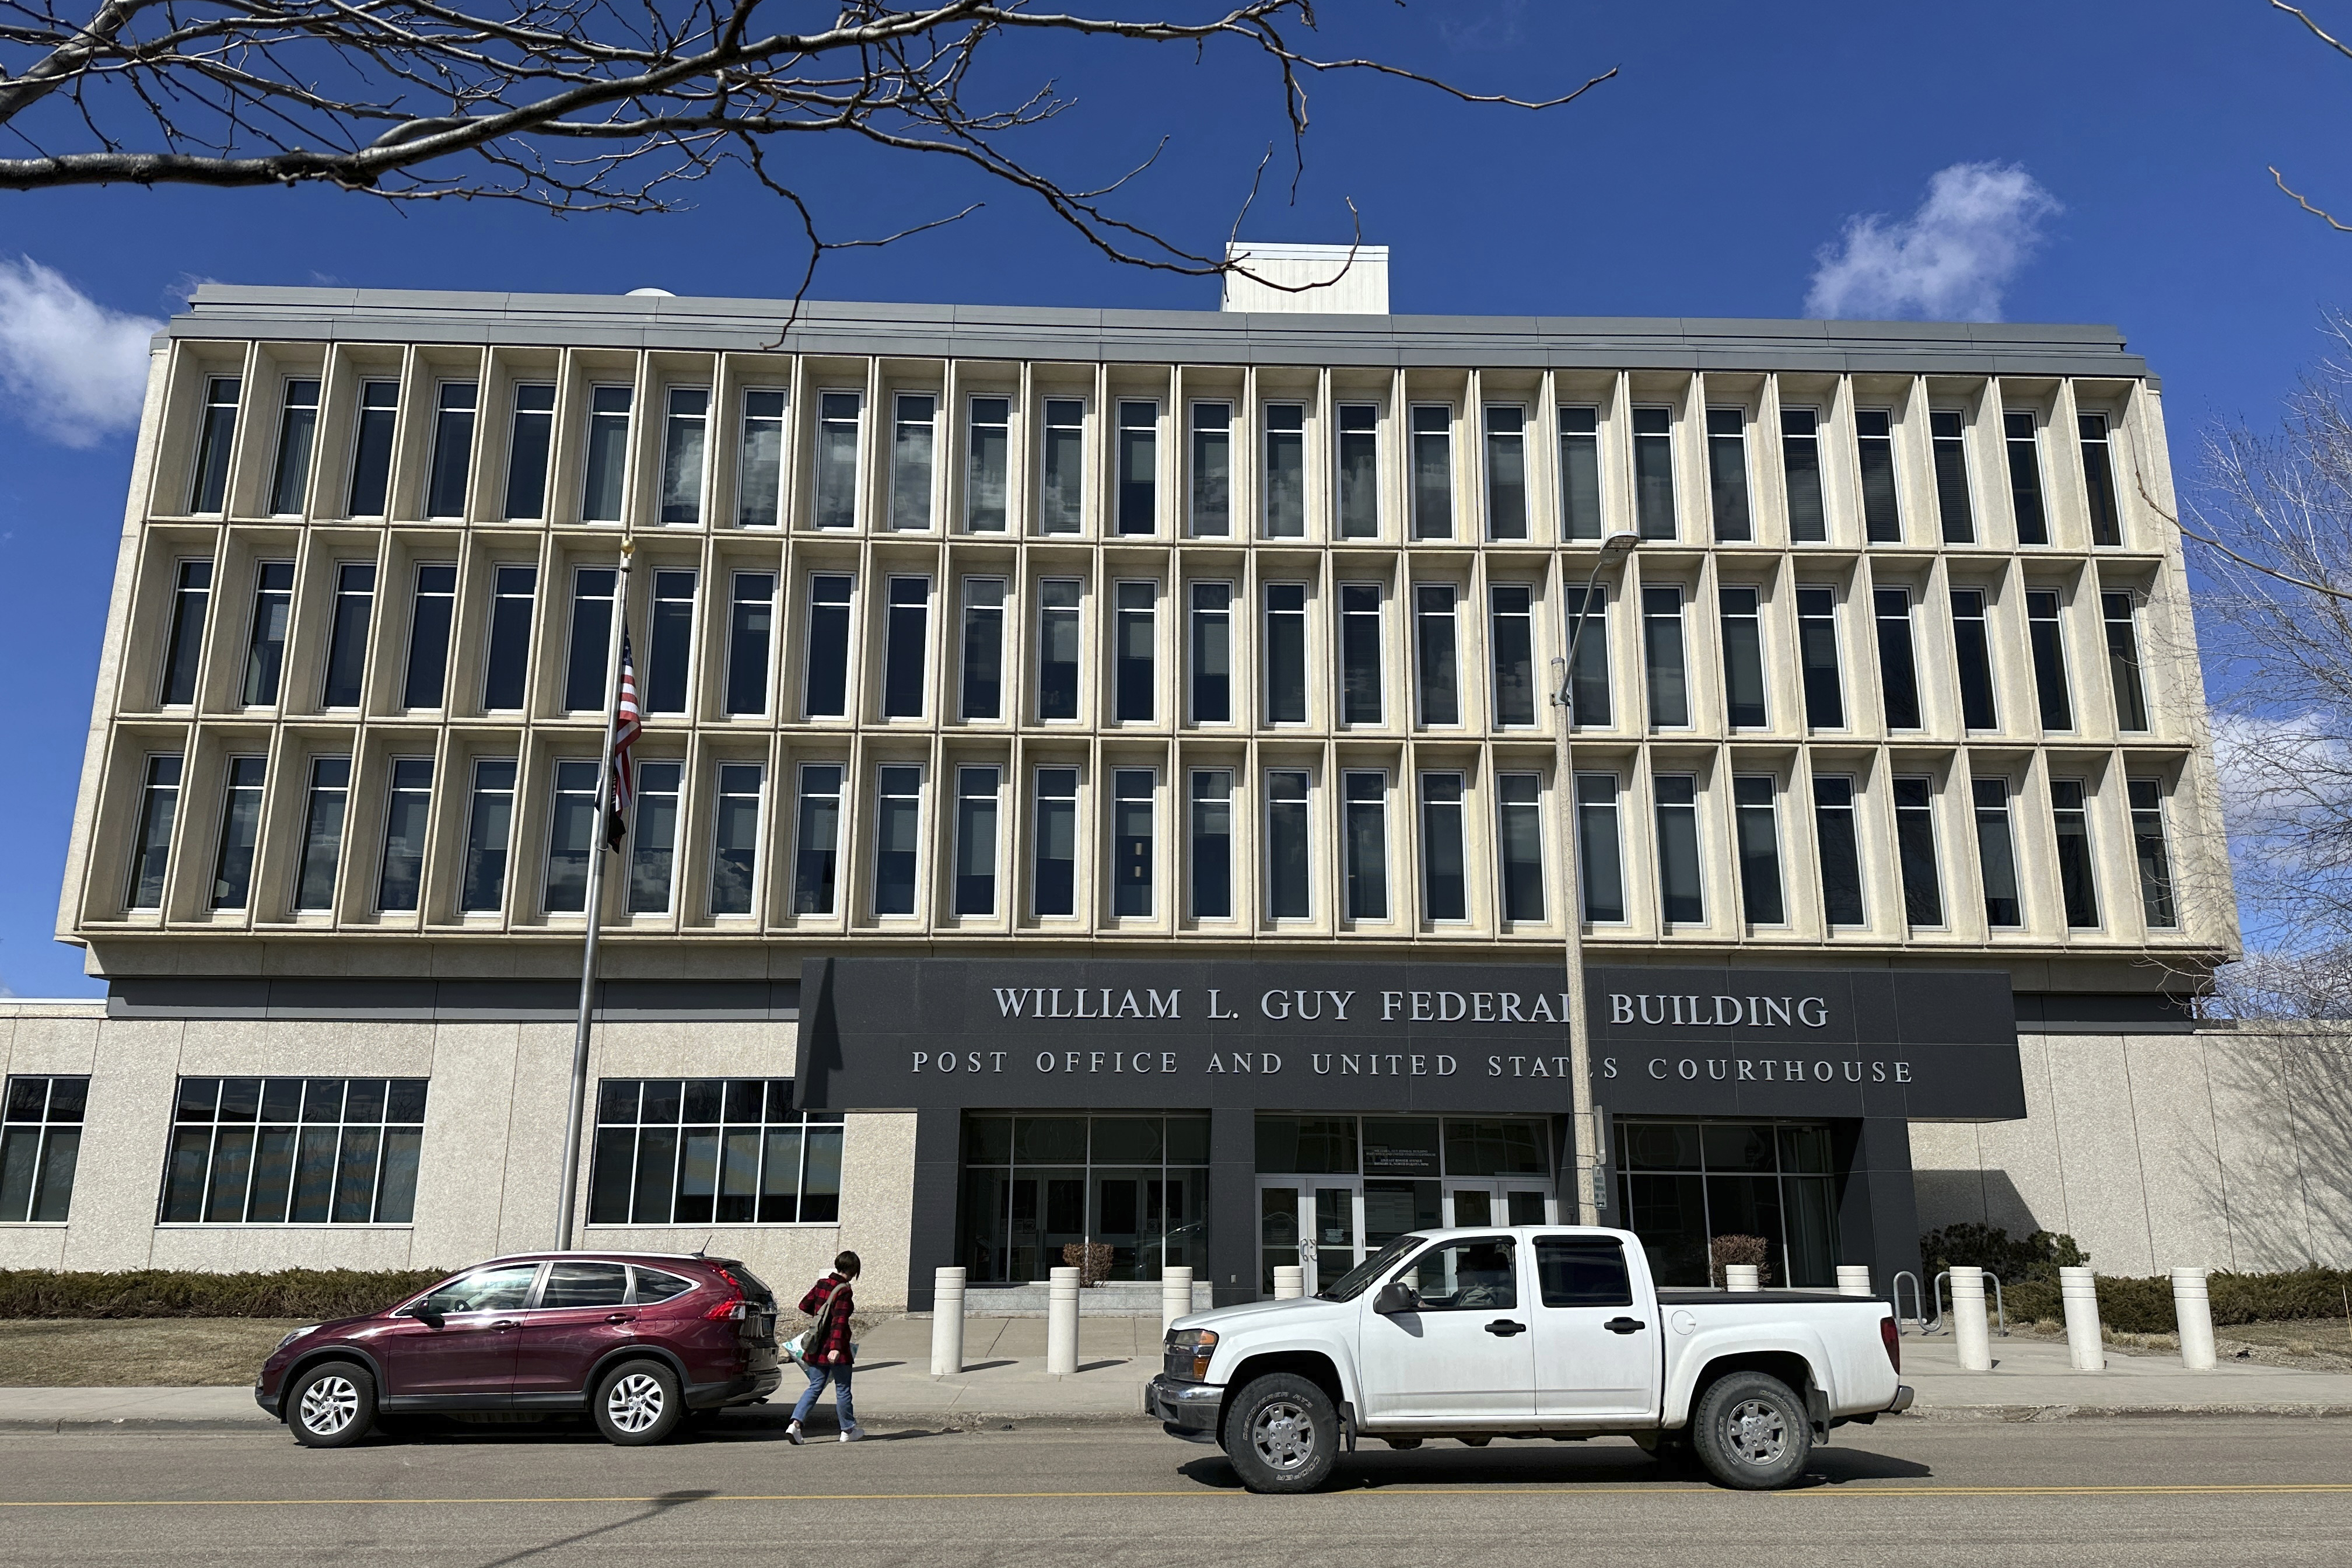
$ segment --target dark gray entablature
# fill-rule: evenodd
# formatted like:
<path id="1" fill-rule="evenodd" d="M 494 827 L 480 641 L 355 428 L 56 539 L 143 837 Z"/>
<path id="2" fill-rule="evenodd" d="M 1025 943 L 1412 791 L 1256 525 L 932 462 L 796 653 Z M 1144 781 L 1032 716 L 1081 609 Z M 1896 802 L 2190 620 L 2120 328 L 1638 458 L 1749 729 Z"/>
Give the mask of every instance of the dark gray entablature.
<path id="1" fill-rule="evenodd" d="M 793 312 L 788 300 L 252 287 L 206 283 L 164 330 L 174 338 L 414 342 L 751 352 L 772 348 L 806 354 L 1209 364 L 1651 369 L 2140 378 L 2147 369 L 2112 326 L 2008 323 L 1869 322 L 1732 319 L 1313 315 L 805 301 L 780 344 L 777 336 Z"/>

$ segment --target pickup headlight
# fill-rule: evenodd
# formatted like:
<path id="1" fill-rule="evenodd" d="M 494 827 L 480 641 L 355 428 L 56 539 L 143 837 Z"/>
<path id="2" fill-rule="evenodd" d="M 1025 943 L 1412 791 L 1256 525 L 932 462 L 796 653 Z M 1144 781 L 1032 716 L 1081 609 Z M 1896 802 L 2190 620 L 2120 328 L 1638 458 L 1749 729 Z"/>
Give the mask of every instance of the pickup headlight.
<path id="1" fill-rule="evenodd" d="M 319 1325 L 303 1325 L 289 1331 L 278 1342 L 277 1349 L 282 1349 L 298 1339 L 314 1331 Z"/>
<path id="2" fill-rule="evenodd" d="M 1213 1330 L 1197 1329 L 1171 1331 L 1167 1338 L 1168 1366 L 1181 1374 L 1188 1364 L 1190 1381 L 1205 1382 L 1219 1336 Z"/>

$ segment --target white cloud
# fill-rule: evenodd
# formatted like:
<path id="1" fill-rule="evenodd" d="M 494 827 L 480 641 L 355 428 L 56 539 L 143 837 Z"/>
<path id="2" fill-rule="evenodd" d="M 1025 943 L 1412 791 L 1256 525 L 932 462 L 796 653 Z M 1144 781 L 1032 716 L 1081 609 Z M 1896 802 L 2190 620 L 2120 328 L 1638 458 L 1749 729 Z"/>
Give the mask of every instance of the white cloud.
<path id="1" fill-rule="evenodd" d="M 36 431 L 67 447 L 87 447 L 139 422 L 148 374 L 150 339 L 163 322 L 108 309 L 81 293 L 63 275 L 28 258 L 0 258 L 0 397 L 8 412 Z"/>
<path id="2" fill-rule="evenodd" d="M 1805 308 L 1808 317 L 1840 319 L 1921 318 L 1968 321 L 2000 321 L 2002 291 L 2038 247 L 2042 221 L 2064 209 L 2045 189 L 2020 166 L 1983 163 L 1953 164 L 1934 174 L 1920 206 L 1908 217 L 1895 222 L 1882 215 L 1858 215 L 1848 218 L 1839 242 L 1822 247 Z"/>

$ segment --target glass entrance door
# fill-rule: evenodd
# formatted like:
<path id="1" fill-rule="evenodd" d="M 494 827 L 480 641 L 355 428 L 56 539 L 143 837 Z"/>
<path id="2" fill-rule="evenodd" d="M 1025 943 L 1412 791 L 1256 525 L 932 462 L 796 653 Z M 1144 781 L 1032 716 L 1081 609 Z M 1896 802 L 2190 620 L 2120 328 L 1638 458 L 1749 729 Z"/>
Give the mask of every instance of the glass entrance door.
<path id="1" fill-rule="evenodd" d="M 1346 1274 L 1360 1260 L 1358 1242 L 1361 1227 L 1359 1222 L 1360 1186 L 1355 1183 L 1318 1183 L 1311 1184 L 1312 1246 L 1306 1253 L 1306 1291 L 1311 1296 Z"/>
<path id="2" fill-rule="evenodd" d="M 1294 1178 L 1260 1184 L 1261 1233 L 1261 1293 L 1272 1297 L 1276 1267 L 1301 1266 L 1307 1293 L 1312 1295 L 1352 1268 L 1362 1257 L 1361 1182 L 1342 1179 Z"/>
<path id="3" fill-rule="evenodd" d="M 1549 1184 L 1532 1180 L 1506 1178 L 1497 1180 L 1448 1180 L 1444 1185 L 1445 1224 L 1455 1227 L 1544 1225 L 1554 1222 L 1549 1212 Z"/>

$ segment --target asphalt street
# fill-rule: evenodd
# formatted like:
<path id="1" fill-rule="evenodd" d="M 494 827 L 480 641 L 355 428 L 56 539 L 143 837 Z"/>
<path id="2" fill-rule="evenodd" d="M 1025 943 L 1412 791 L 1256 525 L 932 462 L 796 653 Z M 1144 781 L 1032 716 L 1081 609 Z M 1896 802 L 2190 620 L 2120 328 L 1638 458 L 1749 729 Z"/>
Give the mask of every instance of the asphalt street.
<path id="1" fill-rule="evenodd" d="M 318 1453 L 274 1435 L 220 1432 L 0 1436 L 0 1557 L 16 1568 L 58 1563 L 587 1564 L 754 1560 L 857 1563 L 1503 1564 L 1694 1558 L 1729 1547 L 1828 1563 L 1962 1561 L 2105 1564 L 2343 1563 L 2352 1559 L 2352 1419 L 2088 1418 L 2042 1423 L 1891 1421 L 1841 1432 L 1799 1490 L 1758 1496 L 1666 1479 L 1629 1443 L 1498 1443 L 1481 1451 L 1440 1442 L 1411 1454 L 1373 1447 L 1345 1462 L 1332 1490 L 1303 1499 L 1250 1497 L 1215 1449 L 1181 1444 L 1139 1423 L 992 1430 L 881 1429 L 866 1444 L 788 1447 L 770 1433 L 717 1430 L 653 1449 L 614 1450 L 582 1434 L 474 1427 Z"/>

